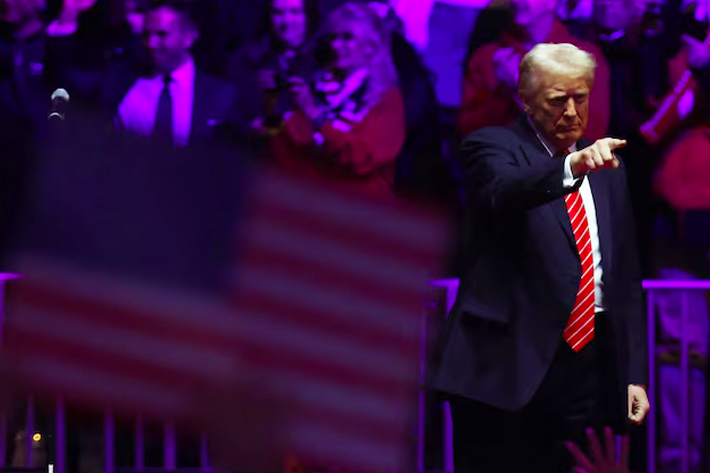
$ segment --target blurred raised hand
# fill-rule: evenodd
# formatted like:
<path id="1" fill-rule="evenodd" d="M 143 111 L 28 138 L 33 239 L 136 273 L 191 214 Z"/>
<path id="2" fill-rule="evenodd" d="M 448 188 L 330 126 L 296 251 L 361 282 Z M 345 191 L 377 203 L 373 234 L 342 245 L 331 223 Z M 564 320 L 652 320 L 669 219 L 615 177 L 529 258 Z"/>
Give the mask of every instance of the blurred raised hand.
<path id="1" fill-rule="evenodd" d="M 604 447 L 601 443 L 596 433 L 593 429 L 587 429 L 587 435 L 589 456 L 585 455 L 580 447 L 572 442 L 567 442 L 566 446 L 574 458 L 576 465 L 574 473 L 629 473 L 628 464 L 629 442 L 628 436 L 621 437 L 621 446 L 617 448 L 615 436 L 610 428 L 606 427 L 603 434 Z"/>

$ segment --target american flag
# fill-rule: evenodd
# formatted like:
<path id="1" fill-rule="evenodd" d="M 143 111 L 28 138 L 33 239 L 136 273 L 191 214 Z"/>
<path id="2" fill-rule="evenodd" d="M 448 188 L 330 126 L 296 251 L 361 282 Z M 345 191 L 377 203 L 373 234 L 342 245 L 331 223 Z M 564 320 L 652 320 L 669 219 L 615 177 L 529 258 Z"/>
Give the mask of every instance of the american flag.
<path id="1" fill-rule="evenodd" d="M 248 378 L 253 394 L 282 400 L 279 426 L 288 451 L 309 460 L 362 471 L 403 471 L 407 466 L 416 414 L 415 403 L 419 372 L 421 332 L 421 305 L 427 279 L 435 276 L 446 244 L 446 226 L 438 215 L 411 206 L 369 198 L 315 182 L 299 180 L 265 172 L 256 179 L 245 218 L 240 222 L 230 295 L 223 299 L 173 287 L 159 287 L 34 256 L 24 260 L 24 278 L 16 284 L 6 325 L 7 350 L 16 372 L 35 389 L 51 390 L 72 399 L 186 419 L 205 386 L 218 390 Z"/>

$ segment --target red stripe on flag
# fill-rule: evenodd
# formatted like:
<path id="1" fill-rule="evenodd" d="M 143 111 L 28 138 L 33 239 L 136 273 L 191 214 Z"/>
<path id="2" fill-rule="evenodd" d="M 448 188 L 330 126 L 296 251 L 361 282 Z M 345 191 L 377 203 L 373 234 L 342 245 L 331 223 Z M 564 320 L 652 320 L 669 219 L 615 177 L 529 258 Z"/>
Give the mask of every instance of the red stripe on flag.
<path id="1" fill-rule="evenodd" d="M 360 221 L 352 221 L 338 222 L 326 215 L 318 215 L 307 208 L 307 204 L 300 208 L 295 205 L 287 207 L 269 195 L 257 202 L 251 213 L 256 217 L 251 222 L 257 226 L 251 228 L 260 228 L 259 224 L 273 225 L 273 229 L 282 229 L 286 236 L 289 230 L 303 232 L 308 235 L 318 236 L 330 241 L 344 242 L 361 251 L 375 255 L 385 255 L 395 261 L 407 262 L 416 261 L 433 262 L 440 254 L 439 249 L 424 246 L 409 234 L 403 239 L 401 235 L 384 233 L 381 229 L 373 229 L 371 225 L 364 224 Z M 242 246 L 237 246 L 237 252 L 243 252 Z"/>
<path id="2" fill-rule="evenodd" d="M 166 390 L 179 393 L 197 393 L 206 381 L 216 388 L 212 379 L 202 379 L 186 376 L 180 372 L 157 367 L 149 363 L 94 350 L 85 350 L 53 338 L 33 334 L 23 339 L 21 333 L 16 341 L 27 342 L 21 346 L 14 346 L 13 353 L 20 358 L 33 358 L 37 360 L 58 360 L 78 370 L 100 371 L 110 373 L 114 377 L 150 384 L 158 392 Z M 321 404 L 314 406 L 292 401 L 292 416 L 310 422 L 325 424 L 334 429 L 356 435 L 368 434 L 376 442 L 392 442 L 401 438 L 401 430 L 393 425 L 392 421 L 382 421 L 364 416 L 359 413 L 350 413 Z M 65 389 L 66 400 L 74 400 L 84 398 L 86 392 L 92 391 L 92 385 L 76 385 L 70 391 Z M 126 398 L 124 393 L 123 406 L 135 406 L 141 400 Z M 42 385 L 44 381 L 34 379 L 34 385 Z M 333 383 L 338 384 L 337 380 L 327 379 Z M 265 386 L 256 389 L 272 389 Z M 186 403 L 191 400 L 185 397 Z"/>
<path id="3" fill-rule="evenodd" d="M 265 369 L 282 369 L 305 372 L 353 386 L 364 386 L 384 395 L 400 390 L 403 381 L 382 376 L 367 370 L 349 367 L 320 356 L 316 353 L 311 355 L 281 347 L 269 346 L 238 333 L 239 325 L 246 322 L 235 315 L 234 324 L 235 333 L 231 334 L 188 326 L 182 326 L 178 323 L 169 325 L 163 320 L 156 319 L 153 313 L 116 307 L 102 301 L 89 300 L 33 283 L 27 280 L 21 282 L 18 294 L 26 306 L 53 313 L 67 324 L 97 325 L 107 329 L 120 330 L 216 350 L 241 356 Z M 405 341 L 399 346 L 390 336 L 388 345 L 383 346 L 370 342 L 371 347 L 381 351 L 388 347 L 392 357 L 402 353 L 415 353 L 416 345 Z M 332 336 L 327 327 L 319 326 L 323 334 Z M 349 343 L 357 341 L 350 338 L 342 338 Z M 267 313 L 259 313 L 259 318 L 268 317 Z M 309 313 L 302 320 L 305 326 Z M 274 330 L 279 329 L 278 325 L 273 325 Z M 286 326 L 279 330 L 289 330 Z M 349 335 L 346 330 L 341 335 Z M 19 309 L 17 316 L 22 317 Z M 367 343 L 367 337 L 361 340 Z"/>
<path id="4" fill-rule="evenodd" d="M 276 274 L 293 276 L 296 269 L 298 273 L 298 280 L 313 284 L 323 291 L 343 288 L 351 292 L 366 296 L 368 298 L 411 309 L 416 311 L 420 307 L 419 303 L 423 297 L 424 288 L 420 286 L 418 291 L 403 287 L 394 280 L 390 283 L 368 277 L 341 265 L 335 265 L 331 262 L 319 262 L 295 252 L 285 254 L 267 249 L 255 248 L 251 249 L 247 248 L 239 263 L 241 267 L 257 267 Z M 371 272 L 375 272 L 381 268 L 374 267 Z M 415 268 L 425 274 L 424 268 Z M 238 290 L 239 280 L 235 281 Z M 411 279 L 411 273 L 406 276 Z"/>

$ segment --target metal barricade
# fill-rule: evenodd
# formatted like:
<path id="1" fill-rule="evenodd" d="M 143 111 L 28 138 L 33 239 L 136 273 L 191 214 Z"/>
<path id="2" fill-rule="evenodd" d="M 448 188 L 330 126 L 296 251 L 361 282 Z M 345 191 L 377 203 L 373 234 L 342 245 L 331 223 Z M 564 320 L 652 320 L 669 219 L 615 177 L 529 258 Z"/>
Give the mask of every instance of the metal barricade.
<path id="1" fill-rule="evenodd" d="M 680 406 L 681 414 L 681 456 L 680 473 L 690 473 L 691 467 L 690 432 L 691 428 L 690 397 L 690 351 L 689 340 L 690 336 L 689 311 L 689 291 L 710 291 L 710 281 L 690 280 L 648 280 L 643 282 L 643 288 L 647 296 L 647 300 L 649 371 L 649 385 L 648 390 L 649 400 L 652 407 L 648 417 L 648 431 L 647 446 L 648 462 L 647 469 L 648 473 L 656 473 L 658 469 L 658 403 L 659 399 L 658 350 L 658 319 L 655 309 L 655 300 L 660 291 L 682 291 L 682 307 L 679 326 L 680 344 L 681 400 Z"/>
<path id="2" fill-rule="evenodd" d="M 149 471 L 172 471 L 179 472 L 183 470 L 202 473 L 212 473 L 213 470 L 209 456 L 207 435 L 203 433 L 200 438 L 200 464 L 198 468 L 178 468 L 177 428 L 176 423 L 166 419 L 163 426 L 163 468 L 145 467 L 145 437 L 143 416 L 139 414 L 135 416 L 134 443 L 135 441 L 134 468 L 116 468 L 115 455 L 115 424 L 114 413 L 108 407 L 103 414 L 103 473 L 116 473 L 122 469 L 137 473 Z M 47 465 L 36 469 L 52 473 L 66 473 L 67 467 L 67 432 L 66 409 L 63 401 L 60 397 L 56 402 L 54 413 L 53 443 L 51 447 L 53 454 Z M 28 396 L 26 401 L 27 411 L 25 422 L 25 446 L 24 465 L 17 470 L 31 471 L 34 464 L 34 448 L 36 425 L 36 402 L 34 396 Z M 7 413 L 0 413 L 0 469 L 7 469 L 7 450 L 9 425 Z M 20 275 L 9 273 L 0 273 L 0 346 L 1 348 L 5 303 L 5 286 L 7 282 L 19 278 Z"/>
<path id="3" fill-rule="evenodd" d="M 691 413 L 689 407 L 690 383 L 689 342 L 688 303 L 687 291 L 701 291 L 710 292 L 710 281 L 690 280 L 645 280 L 642 285 L 647 297 L 649 385 L 648 390 L 649 401 L 652 407 L 647 418 L 647 450 L 648 473 L 656 473 L 658 469 L 658 439 L 659 425 L 657 409 L 659 396 L 657 329 L 658 319 L 655 312 L 655 299 L 659 291 L 684 291 L 680 322 L 680 360 L 681 384 L 681 465 L 680 473 L 691 473 L 690 452 L 690 420 Z M 444 419 L 444 431 L 442 435 L 443 463 L 442 468 L 445 473 L 453 473 L 453 427 L 448 407 L 445 402 L 442 407 Z M 431 281 L 431 286 L 445 291 L 446 299 L 446 314 L 447 316 L 455 301 L 459 283 L 457 279 Z M 424 441 L 420 434 L 419 441 L 419 458 L 420 472 L 423 471 Z M 428 347 L 422 346 L 422 359 L 425 359 L 425 352 Z M 420 404 L 420 413 L 425 411 Z M 424 402 L 422 396 L 419 403 Z M 421 419 L 420 426 L 425 422 Z"/>
<path id="4" fill-rule="evenodd" d="M 654 473 L 658 470 L 657 447 L 658 422 L 656 408 L 658 399 L 657 318 L 654 310 L 657 291 L 710 291 L 710 281 L 697 281 L 649 280 L 642 283 L 647 295 L 648 337 L 649 351 L 649 381 L 648 393 L 652 408 L 648 418 L 648 473 Z M 682 431 L 681 442 L 681 473 L 690 473 L 690 442 L 689 377 L 688 308 L 687 299 L 685 297 L 681 313 L 680 328 L 681 337 L 680 346 L 681 394 L 683 401 L 681 405 Z M 47 467 L 50 473 L 66 473 L 66 410 L 62 399 L 57 399 L 55 409 L 54 455 L 53 463 Z M 174 422 L 166 421 L 163 427 L 163 466 L 160 471 L 181 471 L 178 465 L 177 428 Z M 113 412 L 106 408 L 103 421 L 104 445 L 104 473 L 115 473 L 119 470 L 115 464 L 115 421 Z M 442 469 L 444 473 L 453 473 L 453 427 L 448 405 L 442 405 L 443 424 L 442 443 L 441 447 L 443 452 Z M 155 471 L 155 468 L 146 468 L 144 455 L 145 435 L 142 416 L 138 415 L 135 419 L 134 441 L 135 445 L 134 472 L 139 473 L 145 471 Z M 33 435 L 35 424 L 35 400 L 31 395 L 27 400 L 25 465 L 33 465 Z M 420 393 L 417 460 L 419 473 L 424 472 L 424 425 L 425 401 L 423 389 Z M 445 315 L 451 310 L 458 290 L 458 279 L 431 281 L 431 287 L 445 291 Z M 0 468 L 6 467 L 8 424 L 8 417 L 3 414 L 0 418 Z M 211 473 L 213 469 L 209 457 L 207 436 L 201 436 L 199 473 Z M 0 342 L 2 338 L 2 322 L 4 314 L 4 290 L 6 282 L 19 277 L 14 274 L 0 273 Z M 422 324 L 421 374 L 423 378 L 428 347 L 427 343 L 426 322 Z"/>

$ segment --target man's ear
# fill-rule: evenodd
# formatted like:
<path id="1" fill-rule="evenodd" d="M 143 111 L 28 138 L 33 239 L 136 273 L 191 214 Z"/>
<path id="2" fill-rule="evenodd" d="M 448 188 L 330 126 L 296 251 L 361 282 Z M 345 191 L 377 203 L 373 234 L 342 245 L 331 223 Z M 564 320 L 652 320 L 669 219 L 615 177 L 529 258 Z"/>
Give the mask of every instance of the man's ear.
<path id="1" fill-rule="evenodd" d="M 529 114 L 531 109 L 530 105 L 529 104 L 528 98 L 519 92 L 518 93 L 519 101 L 522 106 L 524 112 Z"/>

